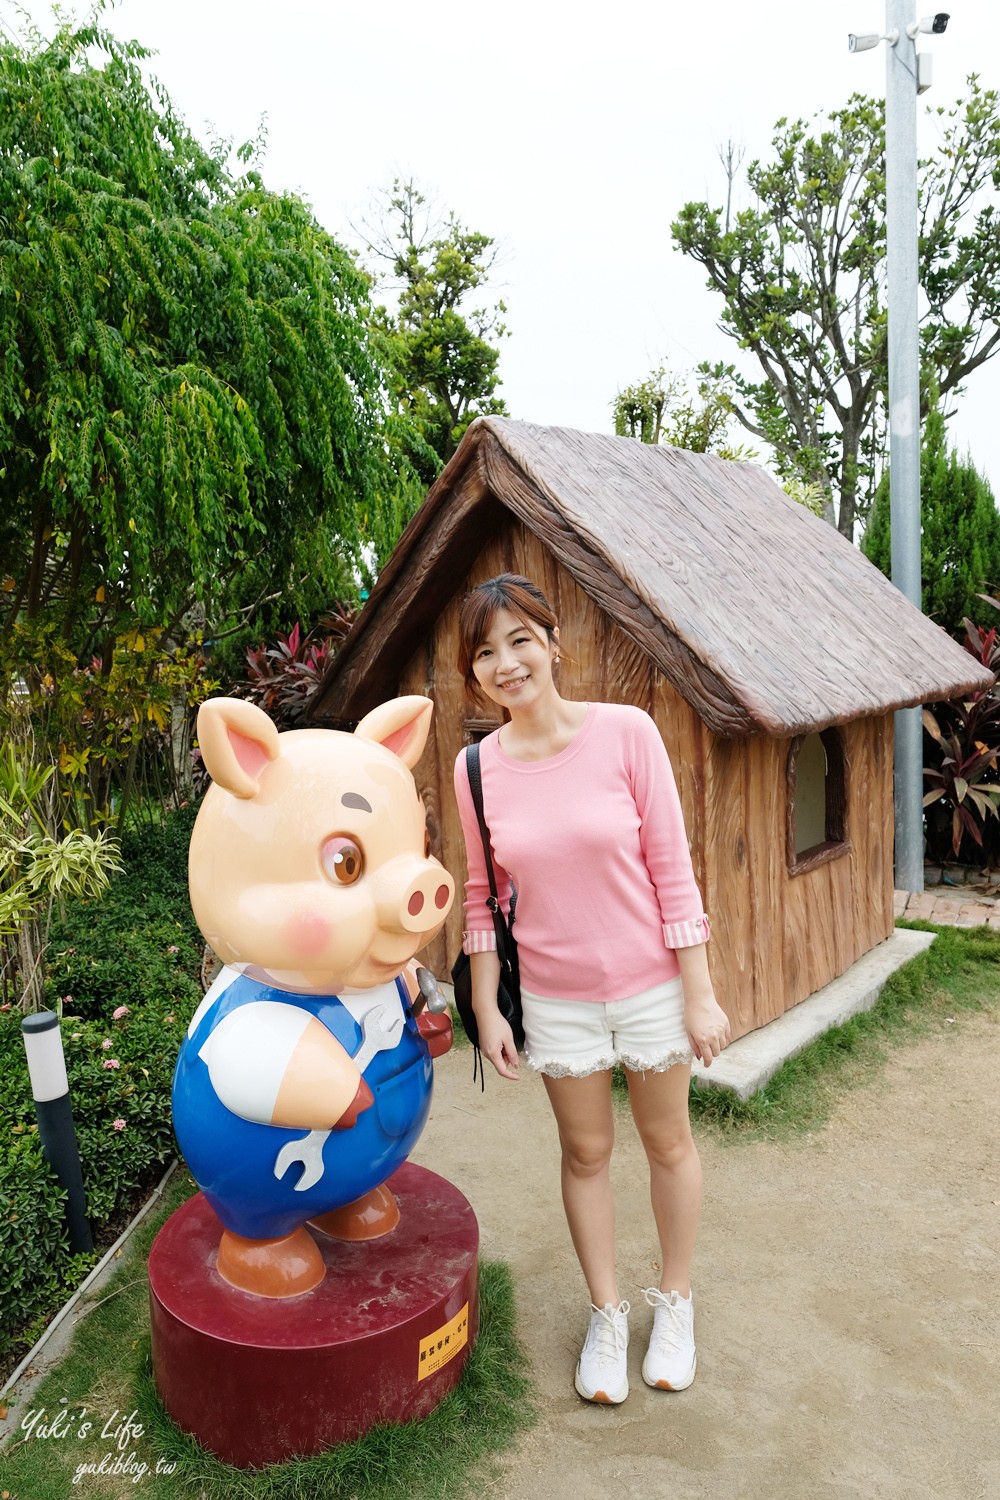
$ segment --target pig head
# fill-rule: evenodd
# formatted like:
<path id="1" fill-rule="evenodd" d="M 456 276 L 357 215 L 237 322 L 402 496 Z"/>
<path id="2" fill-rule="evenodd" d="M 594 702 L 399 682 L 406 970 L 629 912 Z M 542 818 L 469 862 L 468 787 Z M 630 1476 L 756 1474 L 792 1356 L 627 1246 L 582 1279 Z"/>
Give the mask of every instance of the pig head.
<path id="1" fill-rule="evenodd" d="M 219 698 L 205 702 L 198 713 L 198 739 L 212 782 L 196 821 L 189 853 L 189 883 L 193 912 L 205 939 L 224 963 L 284 990 L 333 995 L 346 987 L 365 988 L 390 981 L 440 931 L 455 894 L 451 876 L 429 852 L 424 809 L 411 773 L 425 746 L 432 712 L 430 699 L 411 695 L 386 702 L 365 716 L 352 734 L 318 728 L 279 733 L 264 711 L 242 700 Z"/>

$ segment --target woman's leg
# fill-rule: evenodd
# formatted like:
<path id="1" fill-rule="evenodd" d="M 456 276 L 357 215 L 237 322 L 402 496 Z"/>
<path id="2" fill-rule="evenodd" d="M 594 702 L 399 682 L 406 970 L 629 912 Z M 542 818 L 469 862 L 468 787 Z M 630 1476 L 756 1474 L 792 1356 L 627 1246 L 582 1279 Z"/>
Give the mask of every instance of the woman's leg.
<path id="1" fill-rule="evenodd" d="M 592 1303 L 599 1308 L 620 1305 L 615 1272 L 614 1233 L 614 1205 L 610 1179 L 610 1164 L 614 1134 L 609 1071 L 600 1071 L 581 1078 L 568 1077 L 555 1079 L 542 1075 L 556 1119 L 562 1154 L 562 1195 L 572 1240 L 589 1289 Z"/>
<path id="2" fill-rule="evenodd" d="M 687 1105 L 691 1065 L 676 1064 L 663 1072 L 627 1072 L 632 1113 L 649 1162 L 651 1200 L 661 1248 L 661 1290 L 676 1290 L 683 1297 L 690 1295 L 690 1272 L 700 1213 L 702 1179 L 700 1162 L 690 1128 Z"/>

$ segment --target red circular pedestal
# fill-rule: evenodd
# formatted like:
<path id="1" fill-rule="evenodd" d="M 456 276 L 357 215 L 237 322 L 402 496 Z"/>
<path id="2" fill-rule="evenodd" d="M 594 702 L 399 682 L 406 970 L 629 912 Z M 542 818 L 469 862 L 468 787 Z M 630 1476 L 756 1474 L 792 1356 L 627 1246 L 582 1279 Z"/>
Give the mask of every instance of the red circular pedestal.
<path id="1" fill-rule="evenodd" d="M 309 1294 L 282 1300 L 259 1298 L 233 1288 L 214 1269 L 222 1226 L 201 1193 L 184 1203 L 163 1226 L 152 1246 L 149 1263 L 153 1363 L 156 1386 L 171 1418 L 210 1451 L 237 1467 L 259 1467 L 357 1438 L 379 1422 L 403 1422 L 429 1414 L 458 1381 L 478 1330 L 478 1224 L 468 1201 L 450 1182 L 408 1161 L 388 1181 L 400 1207 L 400 1225 L 383 1239 L 351 1244 L 315 1235 L 327 1267 L 326 1279 Z"/>

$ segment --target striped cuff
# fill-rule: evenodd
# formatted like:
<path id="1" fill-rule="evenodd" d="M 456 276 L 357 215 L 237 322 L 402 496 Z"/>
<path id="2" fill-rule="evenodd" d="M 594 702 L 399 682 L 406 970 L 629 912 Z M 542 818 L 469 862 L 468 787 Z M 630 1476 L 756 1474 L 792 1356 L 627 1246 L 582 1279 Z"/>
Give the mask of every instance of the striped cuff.
<path id="1" fill-rule="evenodd" d="M 666 947 L 673 949 L 702 945 L 708 942 L 710 937 L 710 927 L 707 915 L 702 914 L 700 917 L 681 922 L 664 924 L 663 930 Z"/>
<path id="2" fill-rule="evenodd" d="M 496 951 L 497 947 L 496 929 L 491 928 L 487 930 L 474 930 L 463 932 L 463 952 L 468 955 L 481 952 Z"/>

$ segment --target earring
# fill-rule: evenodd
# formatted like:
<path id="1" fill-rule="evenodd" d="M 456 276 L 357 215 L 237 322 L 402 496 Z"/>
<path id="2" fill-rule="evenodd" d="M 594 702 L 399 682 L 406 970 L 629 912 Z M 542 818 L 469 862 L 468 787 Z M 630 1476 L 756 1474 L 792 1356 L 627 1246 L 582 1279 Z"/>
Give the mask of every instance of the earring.
<path id="1" fill-rule="evenodd" d="M 556 655 L 554 659 L 554 664 L 556 665 L 560 664 L 560 656 Z"/>

